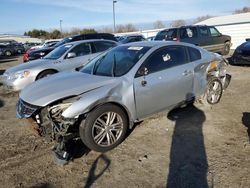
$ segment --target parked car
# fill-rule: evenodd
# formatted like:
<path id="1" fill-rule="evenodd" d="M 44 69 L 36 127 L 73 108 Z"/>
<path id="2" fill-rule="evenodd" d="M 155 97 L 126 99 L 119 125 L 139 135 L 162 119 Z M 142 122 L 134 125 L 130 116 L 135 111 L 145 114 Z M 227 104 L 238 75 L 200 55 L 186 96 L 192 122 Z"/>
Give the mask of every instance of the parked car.
<path id="1" fill-rule="evenodd" d="M 246 39 L 246 42 L 242 43 L 241 45 L 236 48 L 233 54 L 229 60 L 231 64 L 250 64 L 250 39 Z"/>
<path id="2" fill-rule="evenodd" d="M 14 43 L 10 45 L 13 46 L 13 47 L 18 54 L 22 54 L 25 53 L 25 49 L 23 45 L 24 44 L 18 43 Z"/>
<path id="3" fill-rule="evenodd" d="M 133 42 L 145 41 L 146 40 L 143 35 L 125 35 L 127 36 L 123 36 L 119 37 L 119 43 L 123 44 Z"/>
<path id="4" fill-rule="evenodd" d="M 195 45 L 200 46 L 210 51 L 219 53 L 223 55 L 227 55 L 230 51 L 231 43 L 231 38 L 230 36 L 221 34 L 214 26 L 198 25 L 194 25 L 190 26 L 184 26 L 176 28 L 164 29 L 166 30 L 161 31 L 156 35 L 155 40 L 166 40 L 166 41 L 170 40 L 184 42 L 195 44 Z"/>
<path id="5" fill-rule="evenodd" d="M 20 94 L 20 98 L 17 104 L 17 117 L 22 118 L 29 118 L 36 123 L 36 128 L 41 135 L 45 136 L 49 136 L 58 143 L 56 153 L 64 160 L 69 154 L 66 148 L 69 140 L 80 138 L 87 147 L 98 152 L 105 152 L 112 149 L 122 142 L 126 135 L 127 131 L 133 127 L 134 123 L 142 120 L 161 111 L 168 110 L 199 98 L 203 99 L 206 103 L 215 104 L 219 102 L 224 89 L 229 85 L 230 77 L 226 72 L 227 61 L 221 56 L 207 51 L 191 44 L 172 42 L 138 42 L 118 46 L 99 56 L 94 59 L 82 69 L 78 72 L 68 72 L 60 73 L 38 81 L 24 89 Z"/>
<path id="6" fill-rule="evenodd" d="M 16 54 L 17 52 L 13 45 L 10 45 L 0 44 L 0 47 L 3 53 L 3 55 L 8 57 Z"/>
<path id="7" fill-rule="evenodd" d="M 41 44 L 42 45 L 37 45 L 30 48 L 31 49 L 33 50 L 42 48 L 51 47 L 55 45 L 56 43 L 60 41 L 61 40 L 51 40 L 47 41 Z"/>
<path id="8" fill-rule="evenodd" d="M 4 54 L 1 48 L 0 49 L 0 56 L 1 58 Z"/>
<path id="9" fill-rule="evenodd" d="M 117 41 L 114 36 L 113 34 L 105 33 L 98 33 L 94 34 L 87 34 L 77 35 L 69 37 L 67 37 L 60 41 L 52 47 L 45 48 L 39 49 L 33 51 L 31 50 L 25 53 L 23 57 L 23 62 L 25 62 L 41 58 L 43 57 L 56 48 L 66 43 L 72 42 L 75 41 L 83 40 L 96 39 L 103 39 Z"/>
<path id="10" fill-rule="evenodd" d="M 25 64 L 20 64 L 16 66 L 10 68 L 5 71 L 3 75 L 3 81 L 4 85 L 8 87 L 11 90 L 18 91 L 35 81 L 42 78 L 55 73 L 67 70 L 75 70 L 75 69 L 83 66 L 92 59 L 104 51 L 117 45 L 117 43 L 113 41 L 105 40 L 87 40 L 83 41 L 80 41 L 68 43 L 58 47 L 47 55 L 42 59 L 35 60 L 29 63 Z"/>

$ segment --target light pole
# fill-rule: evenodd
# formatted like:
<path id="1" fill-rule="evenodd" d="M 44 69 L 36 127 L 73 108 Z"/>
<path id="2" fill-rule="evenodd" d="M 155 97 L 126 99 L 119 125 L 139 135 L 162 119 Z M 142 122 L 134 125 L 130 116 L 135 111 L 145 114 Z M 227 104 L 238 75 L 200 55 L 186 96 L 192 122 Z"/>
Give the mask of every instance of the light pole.
<path id="1" fill-rule="evenodd" d="M 60 20 L 60 30 L 62 36 L 62 21 L 64 20 Z"/>
<path id="2" fill-rule="evenodd" d="M 117 0 L 113 0 L 113 33 L 117 32 L 116 31 L 115 18 L 115 3 L 117 3 Z"/>

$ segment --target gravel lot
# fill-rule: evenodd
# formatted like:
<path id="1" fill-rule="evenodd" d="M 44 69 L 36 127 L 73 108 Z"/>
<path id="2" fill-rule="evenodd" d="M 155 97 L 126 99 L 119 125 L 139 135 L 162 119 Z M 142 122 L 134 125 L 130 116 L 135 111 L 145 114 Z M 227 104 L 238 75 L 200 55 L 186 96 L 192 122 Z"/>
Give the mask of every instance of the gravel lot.
<path id="1" fill-rule="evenodd" d="M 51 150 L 53 144 L 45 143 L 43 139 L 35 135 L 33 131 L 28 128 L 23 121 L 16 119 L 15 114 L 15 105 L 18 97 L 18 93 L 8 93 L 0 86 L 0 180 L 0 187 L 107 187 L 202 187 L 231 187 L 250 188 L 250 142 L 250 67 L 238 66 L 229 66 L 228 70 L 232 76 L 232 80 L 220 103 L 212 107 L 204 106 L 200 104 L 192 105 L 153 117 L 137 125 L 124 142 L 114 150 L 103 154 L 83 149 L 76 153 L 76 158 L 66 166 L 55 165 Z M 22 62 L 20 56 L 7 60 L 0 60 L 0 75 L 7 68 Z"/>

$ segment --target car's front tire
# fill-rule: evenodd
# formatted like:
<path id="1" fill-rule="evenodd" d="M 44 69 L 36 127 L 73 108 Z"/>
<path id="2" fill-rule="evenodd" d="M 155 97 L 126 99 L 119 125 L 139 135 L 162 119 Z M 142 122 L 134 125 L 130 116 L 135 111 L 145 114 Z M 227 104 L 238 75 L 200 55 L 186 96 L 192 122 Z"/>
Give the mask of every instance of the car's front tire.
<path id="1" fill-rule="evenodd" d="M 96 108 L 87 115 L 86 119 L 81 122 L 79 131 L 81 139 L 83 142 L 89 149 L 100 152 L 105 152 L 110 150 L 114 148 L 121 143 L 124 139 L 126 135 L 128 127 L 128 119 L 125 112 L 119 107 L 115 105 L 111 104 L 106 104 L 100 106 Z"/>

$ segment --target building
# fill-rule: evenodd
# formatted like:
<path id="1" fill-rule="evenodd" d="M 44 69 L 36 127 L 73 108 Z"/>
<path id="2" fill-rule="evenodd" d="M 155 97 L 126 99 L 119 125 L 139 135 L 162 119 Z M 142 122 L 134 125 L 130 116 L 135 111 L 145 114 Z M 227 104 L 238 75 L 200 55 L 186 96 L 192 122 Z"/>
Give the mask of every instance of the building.
<path id="1" fill-rule="evenodd" d="M 242 43 L 245 42 L 246 38 L 250 38 L 250 13 L 244 13 L 240 14 L 237 14 L 224 16 L 214 17 L 201 22 L 197 23 L 197 25 L 211 25 L 216 26 L 217 29 L 223 34 L 231 36 L 232 38 L 231 42 L 233 44 L 231 48 L 234 49 Z"/>
<path id="2" fill-rule="evenodd" d="M 3 40 L 7 41 L 8 40 L 12 40 L 16 41 L 20 43 L 27 43 L 25 42 L 32 43 L 40 43 L 44 41 L 42 39 L 34 38 L 28 37 L 30 36 L 17 35 L 1 34 L 0 35 L 0 40 L 2 40 L 3 42 Z"/>

